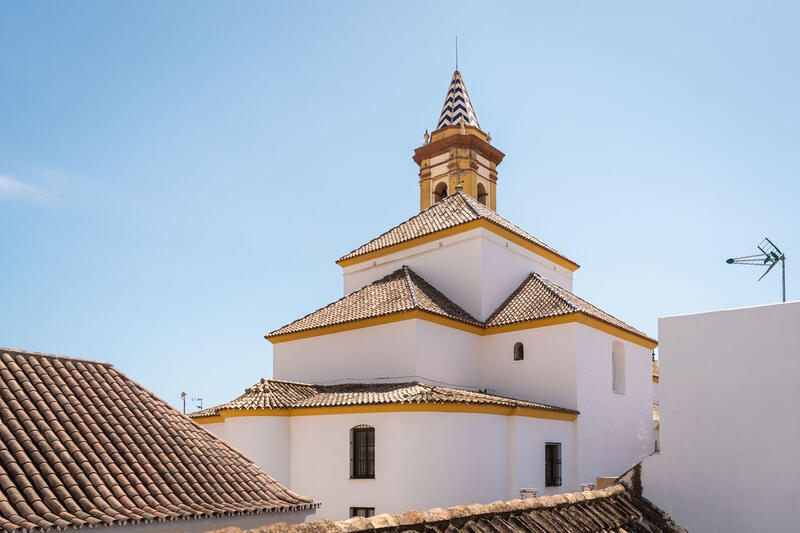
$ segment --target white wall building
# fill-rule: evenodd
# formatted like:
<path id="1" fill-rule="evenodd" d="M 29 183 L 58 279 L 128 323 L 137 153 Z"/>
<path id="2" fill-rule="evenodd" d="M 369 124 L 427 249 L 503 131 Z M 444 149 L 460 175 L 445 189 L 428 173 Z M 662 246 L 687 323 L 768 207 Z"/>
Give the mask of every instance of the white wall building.
<path id="1" fill-rule="evenodd" d="M 521 488 L 536 488 L 542 494 L 577 490 L 582 483 L 620 474 L 653 450 L 651 353 L 656 341 L 571 293 L 576 263 L 495 213 L 497 169 L 503 155 L 480 128 L 459 72 L 455 72 L 437 128 L 414 154 L 420 169 L 420 213 L 336 261 L 343 269 L 343 298 L 267 335 L 274 346 L 274 380 L 263 380 L 234 401 L 194 414 L 194 419 L 242 451 L 282 483 L 323 503 L 315 516 L 339 520 L 351 513 L 392 512 L 516 498 Z"/>
<path id="2" fill-rule="evenodd" d="M 661 318 L 659 324 L 660 387 L 661 427 L 661 452 L 650 457 L 642 463 L 642 482 L 644 494 L 690 531 L 737 533 L 761 531 L 787 532 L 800 530 L 800 515 L 796 512 L 800 498 L 800 463 L 796 455 L 800 438 L 800 418 L 797 413 L 796 401 L 800 383 L 800 301 L 778 304 Z"/>

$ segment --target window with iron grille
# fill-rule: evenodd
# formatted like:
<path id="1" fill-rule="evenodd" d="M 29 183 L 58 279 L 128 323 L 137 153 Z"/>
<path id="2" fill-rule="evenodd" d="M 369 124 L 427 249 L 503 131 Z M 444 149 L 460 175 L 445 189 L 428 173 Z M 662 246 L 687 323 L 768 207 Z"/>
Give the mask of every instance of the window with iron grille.
<path id="1" fill-rule="evenodd" d="M 561 486 L 561 443 L 549 443 L 551 442 L 545 444 L 545 486 L 549 487 L 554 486 Z"/>
<path id="2" fill-rule="evenodd" d="M 370 479 L 375 477 L 374 460 L 374 437 L 375 431 L 373 427 L 364 425 L 359 425 L 351 429 L 351 447 L 350 462 L 351 478 Z"/>
<path id="3" fill-rule="evenodd" d="M 375 507 L 350 507 L 350 517 L 364 517 L 366 518 L 374 516 L 375 511 Z"/>

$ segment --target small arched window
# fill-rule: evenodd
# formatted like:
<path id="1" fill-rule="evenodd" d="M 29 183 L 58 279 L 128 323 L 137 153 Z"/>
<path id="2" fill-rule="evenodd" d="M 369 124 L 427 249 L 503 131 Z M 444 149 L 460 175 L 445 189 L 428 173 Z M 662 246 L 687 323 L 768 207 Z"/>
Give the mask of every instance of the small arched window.
<path id="1" fill-rule="evenodd" d="M 626 376 L 625 378 L 626 368 L 624 345 L 620 342 L 614 342 L 612 345 L 612 389 L 615 394 L 625 394 Z"/>
<path id="2" fill-rule="evenodd" d="M 373 479 L 375 476 L 374 444 L 375 428 L 367 425 L 359 425 L 350 429 L 350 477 L 354 479 Z"/>
<path id="3" fill-rule="evenodd" d="M 513 351 L 513 361 L 520 361 L 524 359 L 524 347 L 521 342 L 517 342 L 514 346 Z"/>
<path id="4" fill-rule="evenodd" d="M 445 182 L 441 182 L 436 185 L 434 192 L 434 202 L 438 202 L 442 200 L 447 197 L 448 193 L 447 189 L 447 185 Z"/>
<path id="5" fill-rule="evenodd" d="M 478 183 L 477 190 L 477 198 L 480 203 L 487 206 L 488 194 L 485 187 L 482 183 Z"/>

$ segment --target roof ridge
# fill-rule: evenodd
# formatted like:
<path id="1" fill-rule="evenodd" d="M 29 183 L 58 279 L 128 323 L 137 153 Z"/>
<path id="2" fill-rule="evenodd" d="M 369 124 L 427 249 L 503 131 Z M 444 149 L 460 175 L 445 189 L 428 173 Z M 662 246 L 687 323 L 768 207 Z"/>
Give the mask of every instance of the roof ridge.
<path id="1" fill-rule="evenodd" d="M 419 216 L 437 207 L 445 201 L 459 193 L 455 192 L 439 201 L 432 204 L 418 213 L 415 214 L 408 218 L 404 221 L 397 224 L 360 246 L 352 250 L 343 256 L 341 257 L 346 257 L 351 254 L 360 249 L 379 239 L 399 226 L 410 221 Z"/>
<path id="2" fill-rule="evenodd" d="M 393 276 L 397 275 L 403 268 L 399 268 L 388 274 L 352 292 L 341 297 L 326 305 L 308 313 L 305 315 L 282 326 L 266 334 L 264 338 L 267 338 L 274 333 L 308 317 L 314 314 L 330 307 L 347 298 L 364 290 L 369 287 L 386 281 Z"/>
<path id="3" fill-rule="evenodd" d="M 454 194 L 460 195 L 466 206 L 480 219 L 484 219 L 489 220 L 479 213 L 477 211 L 471 204 L 472 203 L 468 200 L 473 198 L 472 197 L 463 193 L 463 191 L 458 191 Z"/>
<path id="4" fill-rule="evenodd" d="M 505 299 L 499 305 L 487 318 L 484 322 L 484 327 L 488 327 L 488 325 L 516 296 L 521 291 L 528 281 L 533 275 L 533 272 L 532 272 L 526 276 L 526 277 L 509 296 Z"/>
<path id="5" fill-rule="evenodd" d="M 414 286 L 411 279 L 410 273 L 411 271 L 409 267 L 403 264 L 402 268 L 404 271 L 407 284 L 410 291 L 411 296 L 414 308 L 418 308 L 419 306 Z"/>
<path id="6" fill-rule="evenodd" d="M 573 312 L 580 312 L 581 310 L 574 304 L 565 298 L 565 297 L 552 287 L 550 286 L 551 284 L 556 286 L 560 289 L 567 290 L 557 284 L 545 278 L 538 273 L 532 272 L 533 276 L 535 276 L 550 293 L 554 295 L 564 303 L 568 306 L 573 309 Z M 570 291 L 565 291 L 574 295 Z"/>
<path id="7" fill-rule="evenodd" d="M 100 365 L 113 368 L 114 366 L 112 363 L 70 356 L 25 350 L 16 349 L 5 347 L 0 347 L 0 354 L 4 353 L 20 355 L 28 355 L 40 357 L 44 357 L 72 361 L 76 361 Z"/>

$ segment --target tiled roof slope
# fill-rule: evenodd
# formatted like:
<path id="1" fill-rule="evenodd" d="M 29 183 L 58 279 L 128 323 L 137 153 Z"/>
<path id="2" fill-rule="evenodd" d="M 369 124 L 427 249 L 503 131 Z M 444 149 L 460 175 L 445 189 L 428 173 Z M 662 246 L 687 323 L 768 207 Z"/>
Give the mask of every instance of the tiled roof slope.
<path id="1" fill-rule="evenodd" d="M 191 418 L 200 418 L 218 415 L 221 411 L 233 410 L 289 409 L 390 404 L 472 404 L 530 408 L 565 413 L 578 414 L 577 411 L 495 395 L 459 389 L 435 386 L 418 382 L 390 383 L 363 383 L 328 385 L 316 385 L 275 380 L 263 379 L 258 383 L 247 389 L 243 395 L 227 403 L 190 414 Z"/>
<path id="2" fill-rule="evenodd" d="M 254 463 L 112 367 L 104 363 L 0 348 L 0 527 L 4 531 L 30 531 L 144 523 L 168 520 L 227 516 L 308 509 L 317 504 L 286 489 L 259 469 Z"/>
<path id="3" fill-rule="evenodd" d="M 656 342 L 647 335 L 589 303 L 551 281 L 535 273 L 531 273 L 523 282 L 500 306 L 486 321 L 486 328 L 503 326 L 517 323 L 578 313 L 584 314 L 648 340 Z"/>
<path id="4" fill-rule="evenodd" d="M 444 509 L 438 508 L 421 512 L 413 511 L 397 514 L 383 514 L 368 518 L 357 517 L 338 522 L 324 520 L 294 525 L 282 523 L 251 530 L 246 533 L 353 533 L 362 532 L 401 533 L 413 531 L 433 533 L 686 533 L 663 512 L 642 498 L 637 497 L 620 484 L 606 489 L 487 504 L 475 504 Z M 229 528 L 216 533 L 242 533 L 238 528 Z"/>
<path id="5" fill-rule="evenodd" d="M 340 258 L 338 262 L 345 261 L 372 252 L 444 230 L 482 219 L 490 222 L 497 226 L 506 230 L 523 239 L 547 250 L 573 264 L 577 269 L 578 265 L 541 241 L 510 222 L 472 197 L 462 192 L 456 192 L 360 247 Z"/>
<path id="6" fill-rule="evenodd" d="M 463 124 L 480 128 L 480 127 L 460 71 L 454 71 L 436 129 L 447 126 Z"/>
<path id="7" fill-rule="evenodd" d="M 366 319 L 379 317 L 412 310 L 419 310 L 474 325 L 480 325 L 478 321 L 407 267 L 404 266 L 394 272 L 310 314 L 268 334 L 267 338 Z"/>

